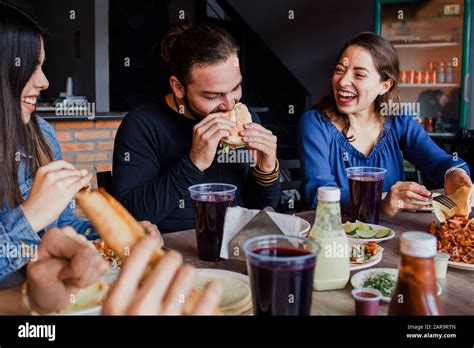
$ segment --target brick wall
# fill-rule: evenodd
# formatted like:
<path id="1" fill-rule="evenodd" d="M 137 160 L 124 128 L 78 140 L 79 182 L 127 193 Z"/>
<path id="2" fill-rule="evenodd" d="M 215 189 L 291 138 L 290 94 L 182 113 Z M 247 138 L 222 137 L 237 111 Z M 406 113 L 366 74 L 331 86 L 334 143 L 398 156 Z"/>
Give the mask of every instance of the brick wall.
<path id="1" fill-rule="evenodd" d="M 60 144 L 64 160 L 70 162 L 79 169 L 86 169 L 95 173 L 105 171 L 110 171 L 112 167 L 112 158 L 113 148 L 116 131 L 122 120 L 70 121 L 60 121 L 47 121 L 55 128 Z M 95 175 L 92 183 L 94 188 L 97 183 Z"/>

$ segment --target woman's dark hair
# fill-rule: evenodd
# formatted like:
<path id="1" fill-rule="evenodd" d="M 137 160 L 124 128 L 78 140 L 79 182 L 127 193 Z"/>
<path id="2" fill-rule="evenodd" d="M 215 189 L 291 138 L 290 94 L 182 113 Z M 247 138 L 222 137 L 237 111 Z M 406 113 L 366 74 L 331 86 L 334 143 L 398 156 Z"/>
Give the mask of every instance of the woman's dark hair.
<path id="1" fill-rule="evenodd" d="M 389 115 L 381 115 L 380 113 L 383 105 L 388 105 L 390 100 L 398 102 L 398 91 L 397 87 L 399 78 L 399 60 L 397 51 L 389 41 L 378 35 L 369 32 L 365 32 L 359 34 L 354 38 L 347 42 L 339 53 L 337 61 L 339 62 L 344 52 L 351 46 L 358 46 L 367 50 L 372 57 L 373 61 L 382 81 L 392 80 L 393 84 L 389 91 L 382 95 L 377 96 L 375 103 L 375 112 L 382 118 Z M 330 111 L 337 118 L 342 118 L 344 122 L 343 135 L 350 141 L 355 141 L 354 137 L 348 137 L 347 133 L 350 127 L 350 121 L 347 115 L 339 112 L 335 99 L 334 94 L 323 98 L 315 105 L 315 108 L 322 111 Z"/>
<path id="2" fill-rule="evenodd" d="M 15 208 L 23 202 L 19 188 L 18 175 L 18 168 L 20 159 L 25 160 L 29 173 L 35 173 L 37 169 L 53 160 L 52 150 L 38 125 L 34 114 L 26 125 L 23 121 L 21 107 L 21 99 L 22 91 L 39 64 L 43 32 L 37 23 L 26 13 L 12 5 L 0 1 L 0 152 L 0 208 L 6 202 Z M 20 153 L 26 154 L 26 158 L 21 158 Z"/>
<path id="3" fill-rule="evenodd" d="M 189 27 L 185 24 L 179 24 L 172 27 L 162 40 L 161 47 L 161 54 L 163 59 L 170 64 L 172 70 L 172 74 L 176 76 L 180 82 L 184 85 L 191 83 L 190 74 L 191 69 L 195 66 L 200 66 L 213 65 L 225 61 L 233 54 L 239 52 L 239 46 L 233 37 L 226 31 L 218 26 L 211 23 L 205 22 L 193 27 Z"/>

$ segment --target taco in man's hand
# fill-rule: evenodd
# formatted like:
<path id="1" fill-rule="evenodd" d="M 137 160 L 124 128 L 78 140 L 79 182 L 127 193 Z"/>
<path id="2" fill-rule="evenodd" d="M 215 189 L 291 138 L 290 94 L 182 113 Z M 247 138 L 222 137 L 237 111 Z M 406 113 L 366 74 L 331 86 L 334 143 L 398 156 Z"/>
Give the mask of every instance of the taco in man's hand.
<path id="1" fill-rule="evenodd" d="M 250 113 L 248 109 L 245 105 L 241 103 L 237 103 L 232 110 L 226 113 L 225 118 L 229 120 L 235 124 L 232 128 L 230 136 L 225 137 L 221 140 L 220 145 L 226 153 L 231 149 L 234 149 L 247 146 L 246 142 L 243 141 L 243 137 L 239 133 L 244 130 L 244 124 L 252 122 L 252 118 Z"/>

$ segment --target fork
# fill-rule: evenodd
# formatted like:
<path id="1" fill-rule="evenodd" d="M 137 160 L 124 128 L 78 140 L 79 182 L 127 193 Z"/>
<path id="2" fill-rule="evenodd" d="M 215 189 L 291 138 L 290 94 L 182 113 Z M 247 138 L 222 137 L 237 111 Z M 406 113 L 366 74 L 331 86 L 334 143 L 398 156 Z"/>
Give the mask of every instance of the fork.
<path id="1" fill-rule="evenodd" d="M 452 199 L 445 195 L 441 194 L 441 195 L 433 197 L 432 196 L 432 200 L 437 202 L 446 207 L 449 209 L 452 209 L 456 207 L 458 205 Z"/>
<path id="2" fill-rule="evenodd" d="M 456 207 L 457 206 L 456 202 L 447 196 L 443 194 L 440 194 L 440 195 L 433 197 L 430 198 L 432 199 L 430 200 L 435 201 L 449 209 L 452 209 Z M 413 204 L 417 204 L 424 205 L 429 204 L 429 201 L 426 202 L 422 201 L 414 201 L 410 202 Z"/>

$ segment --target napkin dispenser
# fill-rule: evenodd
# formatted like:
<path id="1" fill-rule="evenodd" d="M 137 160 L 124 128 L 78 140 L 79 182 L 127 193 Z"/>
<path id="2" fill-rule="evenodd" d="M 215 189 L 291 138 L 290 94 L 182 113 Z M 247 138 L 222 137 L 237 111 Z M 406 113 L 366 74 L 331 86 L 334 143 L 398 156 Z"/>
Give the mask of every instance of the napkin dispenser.
<path id="1" fill-rule="evenodd" d="M 246 261 L 246 257 L 243 248 L 243 244 L 249 239 L 254 237 L 272 234 L 277 234 L 284 235 L 283 231 L 278 226 L 269 215 L 267 212 L 269 211 L 273 212 L 274 210 L 270 207 L 268 207 L 258 213 L 229 241 L 228 248 L 228 253 L 229 259 Z"/>

